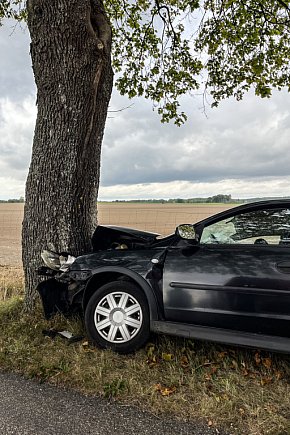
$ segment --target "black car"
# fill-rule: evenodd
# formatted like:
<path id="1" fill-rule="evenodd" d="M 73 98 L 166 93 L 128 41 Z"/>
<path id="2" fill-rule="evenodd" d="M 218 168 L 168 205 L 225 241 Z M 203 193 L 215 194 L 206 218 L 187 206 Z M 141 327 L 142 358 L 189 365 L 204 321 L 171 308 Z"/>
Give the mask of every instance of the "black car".
<path id="1" fill-rule="evenodd" d="M 236 207 L 203 220 L 193 225 L 185 224 L 177 226 L 176 233 L 160 239 L 156 234 L 125 228 L 98 226 L 92 239 L 93 253 L 75 258 L 46 251 L 42 254 L 47 267 L 43 267 L 39 273 L 52 277 L 39 284 L 38 289 L 42 299 L 45 314 L 47 318 L 59 311 L 66 313 L 83 312 L 88 336 L 97 345 L 123 353 L 132 352 L 145 344 L 151 331 L 244 346 L 257 347 L 275 351 L 290 352 L 290 199 L 257 202 Z"/>

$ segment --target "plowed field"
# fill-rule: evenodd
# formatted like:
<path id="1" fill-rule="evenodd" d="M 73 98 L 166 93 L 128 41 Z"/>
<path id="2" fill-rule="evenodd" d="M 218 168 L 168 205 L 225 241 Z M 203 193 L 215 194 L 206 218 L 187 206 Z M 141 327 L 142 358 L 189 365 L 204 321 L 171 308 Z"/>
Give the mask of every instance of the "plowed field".
<path id="1" fill-rule="evenodd" d="M 212 205 L 204 204 L 200 205 L 184 204 L 150 204 L 128 203 L 100 203 L 98 206 L 98 218 L 100 224 L 119 225 L 151 231 L 164 235 L 172 233 L 177 225 L 181 223 L 193 223 L 206 217 L 224 210 L 231 206 L 225 205 Z M 2 203 L 0 206 L 0 265 L 21 265 L 21 230 L 23 215 L 23 204 L 18 204 Z"/>

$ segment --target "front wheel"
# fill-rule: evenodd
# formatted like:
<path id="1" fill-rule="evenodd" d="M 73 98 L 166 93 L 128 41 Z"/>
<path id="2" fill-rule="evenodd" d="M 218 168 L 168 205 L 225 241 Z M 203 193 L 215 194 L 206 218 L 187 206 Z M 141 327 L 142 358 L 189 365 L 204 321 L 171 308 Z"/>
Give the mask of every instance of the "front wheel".
<path id="1" fill-rule="evenodd" d="M 149 338 L 150 324 L 148 304 L 145 296 L 142 290 L 132 282 L 116 281 L 104 285 L 95 292 L 90 299 L 86 308 L 85 315 L 85 323 L 87 332 L 90 339 L 96 344 L 103 348 L 110 348 L 115 351 L 121 353 L 131 353 L 143 346 Z"/>

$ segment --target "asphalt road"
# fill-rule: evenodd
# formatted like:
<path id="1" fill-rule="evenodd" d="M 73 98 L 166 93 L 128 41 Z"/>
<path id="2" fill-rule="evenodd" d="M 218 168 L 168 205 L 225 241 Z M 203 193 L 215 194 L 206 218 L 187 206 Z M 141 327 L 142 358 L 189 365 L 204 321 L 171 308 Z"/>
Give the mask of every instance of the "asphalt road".
<path id="1" fill-rule="evenodd" d="M 109 435 L 113 434 L 120 435 L 145 435 L 149 434 L 168 435 L 213 435 L 219 433 L 216 429 L 166 418 L 159 418 L 149 413 L 140 411 L 137 407 L 125 406 L 96 397 L 87 397 L 72 391 L 66 390 L 24 379 L 19 375 L 0 372 L 0 435 Z"/>

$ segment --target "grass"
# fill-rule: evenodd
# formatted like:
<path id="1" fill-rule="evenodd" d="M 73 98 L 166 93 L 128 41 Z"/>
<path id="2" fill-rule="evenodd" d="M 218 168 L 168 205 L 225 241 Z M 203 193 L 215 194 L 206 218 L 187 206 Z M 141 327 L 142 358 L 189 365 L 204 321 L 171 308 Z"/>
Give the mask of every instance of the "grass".
<path id="1" fill-rule="evenodd" d="M 202 420 L 211 426 L 228 429 L 231 433 L 244 434 L 270 434 L 281 435 L 290 433 L 290 357 L 286 355 L 273 354 L 163 336 L 155 336 L 147 346 L 133 355 L 124 356 L 92 347 L 86 339 L 69 345 L 66 340 L 59 337 L 53 339 L 43 336 L 42 330 L 52 328 L 69 330 L 75 334 L 84 334 L 82 322 L 77 319 L 66 319 L 60 316 L 49 322 L 43 319 L 41 307 L 37 305 L 35 313 L 31 316 L 22 313 L 22 275 L 20 271 L 1 268 L 0 309 L 0 369 L 23 373 L 26 377 L 75 389 L 86 394 L 96 394 L 139 406 L 156 414 L 169 414 L 181 419 Z"/>
<path id="2" fill-rule="evenodd" d="M 4 301 L 15 295 L 21 295 L 23 292 L 23 271 L 19 267 L 15 267 L 5 266 L 0 265 L 0 301 Z"/>

